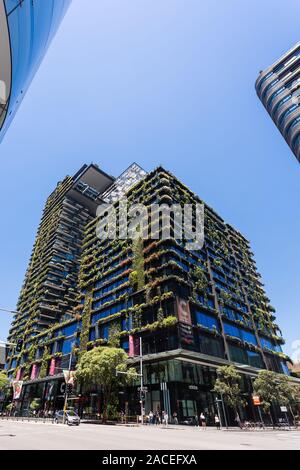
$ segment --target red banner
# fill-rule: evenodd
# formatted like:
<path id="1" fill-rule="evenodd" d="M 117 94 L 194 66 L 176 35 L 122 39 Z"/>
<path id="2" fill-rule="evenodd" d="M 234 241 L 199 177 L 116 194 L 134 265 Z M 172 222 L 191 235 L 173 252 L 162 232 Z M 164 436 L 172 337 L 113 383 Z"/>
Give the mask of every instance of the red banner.
<path id="1" fill-rule="evenodd" d="M 31 373 L 30 380 L 33 380 L 37 378 L 38 372 L 38 368 L 37 364 L 33 364 Z"/>
<path id="2" fill-rule="evenodd" d="M 55 375 L 56 363 L 56 359 L 54 358 L 51 359 L 49 374 L 51 376 Z"/>
<path id="3" fill-rule="evenodd" d="M 128 352 L 129 357 L 134 357 L 134 337 L 131 335 L 129 335 L 129 354 Z"/>
<path id="4" fill-rule="evenodd" d="M 134 337 L 133 335 L 129 335 L 129 354 L 128 352 L 129 357 L 132 357 L 140 355 L 140 338 L 138 337 Z"/>

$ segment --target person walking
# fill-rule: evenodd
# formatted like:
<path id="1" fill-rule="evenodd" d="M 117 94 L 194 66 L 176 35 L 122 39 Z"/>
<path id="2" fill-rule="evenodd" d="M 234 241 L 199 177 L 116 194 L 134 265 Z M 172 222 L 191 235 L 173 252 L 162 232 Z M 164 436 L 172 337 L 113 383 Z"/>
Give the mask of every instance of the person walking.
<path id="1" fill-rule="evenodd" d="M 220 420 L 218 415 L 216 413 L 214 419 L 217 430 L 220 430 Z"/>
<path id="2" fill-rule="evenodd" d="M 168 414 L 166 411 L 164 414 L 164 421 L 166 428 L 168 426 L 169 416 L 168 418 Z"/>
<path id="3" fill-rule="evenodd" d="M 150 411 L 148 416 L 149 422 L 150 425 L 154 424 L 153 420 L 154 416 L 152 411 Z"/>
<path id="4" fill-rule="evenodd" d="M 161 421 L 160 416 L 160 415 L 159 411 L 156 411 L 155 420 L 155 424 L 158 425 L 159 425 Z"/>
<path id="5" fill-rule="evenodd" d="M 206 430 L 206 418 L 204 413 L 202 412 L 201 411 L 200 418 L 201 426 L 203 430 Z"/>
<path id="6" fill-rule="evenodd" d="M 237 411 L 235 418 L 235 422 L 236 421 L 239 428 L 242 429 L 243 429 L 243 424 L 242 426 L 241 420 Z"/>
<path id="7" fill-rule="evenodd" d="M 194 423 L 195 427 L 199 427 L 199 421 L 197 413 L 194 417 Z"/>
<path id="8" fill-rule="evenodd" d="M 173 420 L 175 425 L 178 425 L 178 419 L 177 414 L 175 411 L 173 414 Z"/>

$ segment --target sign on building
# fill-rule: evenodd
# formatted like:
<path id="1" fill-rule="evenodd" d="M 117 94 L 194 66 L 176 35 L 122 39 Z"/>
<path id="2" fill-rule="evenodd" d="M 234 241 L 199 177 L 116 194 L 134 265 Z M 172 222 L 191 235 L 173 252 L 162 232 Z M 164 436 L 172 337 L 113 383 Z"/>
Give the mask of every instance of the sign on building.
<path id="1" fill-rule="evenodd" d="M 257 406 L 261 405 L 261 401 L 260 396 L 256 395 L 253 395 L 252 397 L 253 405 Z"/>

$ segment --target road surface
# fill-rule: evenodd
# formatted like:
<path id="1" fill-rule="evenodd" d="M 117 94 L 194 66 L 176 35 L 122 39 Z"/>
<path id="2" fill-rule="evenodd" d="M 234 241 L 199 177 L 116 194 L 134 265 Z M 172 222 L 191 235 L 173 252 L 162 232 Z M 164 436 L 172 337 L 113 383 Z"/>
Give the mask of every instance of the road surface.
<path id="1" fill-rule="evenodd" d="M 70 427 L 60 424 L 27 422 L 0 420 L 0 450 L 130 450 L 210 450 L 214 449 L 225 450 L 242 449 L 246 450 L 263 449 L 269 450 L 300 449 L 300 430 L 282 431 L 245 431 L 235 430 L 231 431 L 211 429 L 204 430 L 192 427 L 171 427 L 167 428 L 152 426 L 136 427 L 118 426 L 106 426 L 81 423 L 80 427 Z"/>

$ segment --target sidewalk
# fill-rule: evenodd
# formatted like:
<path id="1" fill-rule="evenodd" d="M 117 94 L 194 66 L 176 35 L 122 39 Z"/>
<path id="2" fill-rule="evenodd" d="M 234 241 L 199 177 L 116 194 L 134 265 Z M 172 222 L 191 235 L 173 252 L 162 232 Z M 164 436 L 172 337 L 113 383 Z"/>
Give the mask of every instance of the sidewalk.
<path id="1" fill-rule="evenodd" d="M 201 433 L 212 432 L 218 432 L 215 426 L 208 426 L 205 428 L 198 426 L 180 425 L 170 424 L 166 426 L 162 424 L 158 425 L 152 424 L 144 424 L 132 422 L 125 423 L 117 422 L 108 422 L 105 424 L 97 420 L 82 419 L 80 424 L 89 424 L 110 427 L 121 427 L 140 428 L 140 427 L 152 429 L 176 430 L 180 431 L 191 430 Z M 240 433 L 266 432 L 291 431 L 300 431 L 300 427 L 276 427 L 266 426 L 263 428 L 243 428 L 235 427 L 221 428 L 219 432 L 231 432 Z M 47 424 L 55 424 L 54 420 L 53 418 L 33 417 L 0 416 L 0 421 L 6 421 L 25 422 Z"/>

